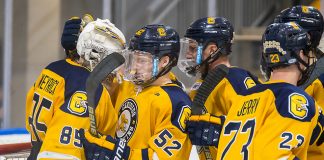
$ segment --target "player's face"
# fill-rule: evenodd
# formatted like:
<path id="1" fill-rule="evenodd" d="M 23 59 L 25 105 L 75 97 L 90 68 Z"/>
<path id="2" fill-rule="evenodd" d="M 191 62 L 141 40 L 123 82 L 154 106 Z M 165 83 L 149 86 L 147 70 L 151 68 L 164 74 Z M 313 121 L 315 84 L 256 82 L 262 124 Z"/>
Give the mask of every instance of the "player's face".
<path id="1" fill-rule="evenodd" d="M 197 41 L 194 40 L 189 38 L 183 38 L 180 40 L 181 50 L 180 48 L 180 53 L 178 61 L 178 66 L 180 70 L 186 73 L 189 67 L 192 67 L 200 63 L 201 61 L 201 54 L 198 54 L 198 50 L 199 46 L 197 42 Z"/>
<path id="2" fill-rule="evenodd" d="M 198 46 L 197 42 L 193 40 L 189 40 L 189 45 L 188 50 L 186 54 L 186 58 L 188 59 L 192 59 L 196 60 L 197 56 L 196 58 L 197 54 L 197 50 Z"/>
<path id="3" fill-rule="evenodd" d="M 124 54 L 125 56 L 126 61 L 125 64 L 125 77 L 126 79 L 136 83 L 146 82 L 148 80 L 152 78 L 153 66 L 153 58 L 152 54 L 146 52 L 140 51 L 128 51 L 128 53 Z"/>

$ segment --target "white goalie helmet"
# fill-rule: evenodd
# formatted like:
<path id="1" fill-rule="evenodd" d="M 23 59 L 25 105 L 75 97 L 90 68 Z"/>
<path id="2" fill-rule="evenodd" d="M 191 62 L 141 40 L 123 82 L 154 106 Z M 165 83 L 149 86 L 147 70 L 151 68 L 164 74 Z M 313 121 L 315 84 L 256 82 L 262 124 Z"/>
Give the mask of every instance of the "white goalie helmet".
<path id="1" fill-rule="evenodd" d="M 121 53 L 124 48 L 125 50 L 125 38 L 122 32 L 112 23 L 107 19 L 102 20 L 98 18 L 97 20 L 89 23 L 80 34 L 77 44 L 77 51 L 83 61 L 82 65 L 86 67 L 92 71 L 97 64 L 105 57 L 113 52 L 117 52 Z"/>

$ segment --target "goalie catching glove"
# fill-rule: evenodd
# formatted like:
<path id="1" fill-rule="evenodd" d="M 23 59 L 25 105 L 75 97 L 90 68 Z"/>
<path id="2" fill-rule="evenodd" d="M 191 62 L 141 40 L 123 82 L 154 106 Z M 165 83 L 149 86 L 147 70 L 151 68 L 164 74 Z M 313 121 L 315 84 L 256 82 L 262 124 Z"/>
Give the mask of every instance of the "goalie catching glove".
<path id="1" fill-rule="evenodd" d="M 129 156 L 130 152 L 130 149 L 128 145 L 127 147 L 127 142 L 123 139 L 114 138 L 108 135 L 109 136 L 103 136 L 99 138 L 97 138 L 91 135 L 90 132 L 81 129 L 80 132 L 81 141 L 83 145 L 86 157 L 87 160 L 112 160 L 116 159 L 123 160 L 127 160 Z"/>
<path id="2" fill-rule="evenodd" d="M 195 115 L 191 116 L 189 120 L 187 122 L 187 131 L 189 135 L 189 137 L 193 145 L 206 146 L 218 146 L 219 138 L 222 128 L 223 125 L 225 121 L 225 116 L 213 116 L 208 113 L 207 114 L 201 115 Z"/>

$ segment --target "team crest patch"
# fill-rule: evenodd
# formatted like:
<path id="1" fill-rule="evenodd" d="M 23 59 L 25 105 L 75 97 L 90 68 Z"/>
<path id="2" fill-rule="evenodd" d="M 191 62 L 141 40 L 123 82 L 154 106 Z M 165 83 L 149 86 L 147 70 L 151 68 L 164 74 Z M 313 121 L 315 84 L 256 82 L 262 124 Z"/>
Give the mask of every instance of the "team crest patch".
<path id="1" fill-rule="evenodd" d="M 118 117 L 119 117 L 117 125 L 117 130 L 116 135 L 118 138 L 122 138 L 126 140 L 127 142 L 130 140 L 134 133 L 136 129 L 138 119 L 137 115 L 138 109 L 136 102 L 132 99 L 127 99 L 122 105 L 118 113 Z"/>
<path id="2" fill-rule="evenodd" d="M 301 120 L 308 116 L 308 109 L 309 103 L 307 99 L 304 95 L 297 93 L 293 93 L 289 95 L 289 110 L 288 110 L 291 115 L 296 118 Z"/>

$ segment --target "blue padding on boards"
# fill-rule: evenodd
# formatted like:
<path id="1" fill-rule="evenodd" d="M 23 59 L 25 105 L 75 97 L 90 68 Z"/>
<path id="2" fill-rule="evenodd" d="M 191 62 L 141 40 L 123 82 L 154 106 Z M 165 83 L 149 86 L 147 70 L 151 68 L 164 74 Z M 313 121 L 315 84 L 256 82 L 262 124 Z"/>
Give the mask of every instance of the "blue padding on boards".
<path id="1" fill-rule="evenodd" d="M 12 128 L 8 129 L 0 129 L 0 135 L 4 135 L 15 134 L 28 134 L 28 131 L 24 128 Z"/>

